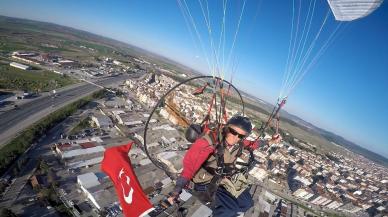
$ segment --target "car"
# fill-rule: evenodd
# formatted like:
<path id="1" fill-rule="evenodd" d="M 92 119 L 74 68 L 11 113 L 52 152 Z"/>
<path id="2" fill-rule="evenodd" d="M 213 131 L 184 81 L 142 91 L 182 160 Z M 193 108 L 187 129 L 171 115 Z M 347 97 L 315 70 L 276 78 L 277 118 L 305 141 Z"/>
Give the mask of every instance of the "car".
<path id="1" fill-rule="evenodd" d="M 76 204 L 74 204 L 74 208 L 81 214 L 83 213 L 82 209 Z"/>
<path id="2" fill-rule="evenodd" d="M 75 140 L 76 138 L 77 137 L 73 135 L 69 135 L 68 137 L 67 135 L 67 139 L 71 140 Z"/>

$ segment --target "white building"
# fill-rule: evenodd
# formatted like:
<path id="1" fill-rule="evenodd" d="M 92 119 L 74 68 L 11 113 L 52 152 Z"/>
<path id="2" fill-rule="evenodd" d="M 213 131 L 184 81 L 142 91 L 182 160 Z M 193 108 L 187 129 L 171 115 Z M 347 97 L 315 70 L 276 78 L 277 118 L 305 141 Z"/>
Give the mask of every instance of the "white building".
<path id="1" fill-rule="evenodd" d="M 328 199 L 322 196 L 319 196 L 310 202 L 313 204 L 320 205 L 324 202 L 328 200 Z"/>
<path id="2" fill-rule="evenodd" d="M 10 66 L 20 69 L 25 70 L 30 70 L 31 68 L 31 66 L 29 66 L 22 64 L 14 62 L 12 62 L 11 61 Z"/>
<path id="3" fill-rule="evenodd" d="M 53 72 L 57 74 L 64 75 L 64 73 L 56 70 L 53 70 Z"/>
<path id="4" fill-rule="evenodd" d="M 140 160 L 139 163 L 141 166 L 144 166 L 149 164 L 153 162 L 149 159 L 147 158 Z"/>
<path id="5" fill-rule="evenodd" d="M 161 159 L 168 160 L 178 155 L 177 154 L 176 152 L 163 152 L 158 154 L 157 155 L 158 159 Z"/>
<path id="6" fill-rule="evenodd" d="M 102 115 L 93 115 L 92 117 L 92 121 L 100 128 L 109 128 L 113 127 L 113 124 L 111 120 L 108 116 Z"/>
<path id="7" fill-rule="evenodd" d="M 97 146 L 93 147 L 84 149 L 76 149 L 68 151 L 63 152 L 62 157 L 63 158 L 69 158 L 78 156 L 82 155 L 86 155 L 95 153 L 104 152 L 105 150 L 105 148 L 101 146 Z"/>
<path id="8" fill-rule="evenodd" d="M 103 160 L 103 157 L 96 157 L 98 158 L 94 158 L 86 160 L 85 160 L 69 163 L 66 165 L 70 168 L 74 169 L 84 167 L 86 167 L 98 164 Z"/>
<path id="9" fill-rule="evenodd" d="M 143 122 L 141 121 L 125 121 L 123 124 L 129 127 L 139 126 L 143 124 Z"/>
<path id="10" fill-rule="evenodd" d="M 344 204 L 336 201 L 334 201 L 326 205 L 326 207 L 332 209 L 336 209 Z"/>
<path id="11" fill-rule="evenodd" d="M 212 216 L 212 210 L 206 206 L 205 205 L 201 205 L 191 216 L 192 217 L 208 217 Z"/>
<path id="12" fill-rule="evenodd" d="M 301 182 L 306 186 L 308 186 L 312 184 L 309 180 L 303 177 L 297 176 L 293 179 L 300 181 Z"/>
<path id="13" fill-rule="evenodd" d="M 191 194 L 185 190 L 183 189 L 181 194 L 179 195 L 181 200 L 186 201 L 191 198 L 192 194 Z"/>
<path id="14" fill-rule="evenodd" d="M 150 119 L 149 123 L 157 123 L 157 120 L 155 119 Z"/>
<path id="15" fill-rule="evenodd" d="M 299 189 L 297 190 L 292 194 L 297 197 L 302 198 L 310 193 L 303 189 Z"/>
<path id="16" fill-rule="evenodd" d="M 93 186 L 97 186 L 101 183 L 98 180 L 98 178 L 94 173 L 90 172 L 88 173 L 87 173 L 80 175 L 77 176 L 77 182 L 80 186 L 83 191 L 86 192 L 88 188 L 95 187 Z"/>
<path id="17" fill-rule="evenodd" d="M 255 178 L 260 181 L 263 181 L 267 176 L 268 178 L 268 173 L 263 169 L 256 166 L 251 170 L 250 169 L 249 174 L 253 176 Z"/>
<path id="18" fill-rule="evenodd" d="M 127 101 L 124 99 L 119 97 L 115 97 L 109 100 L 104 102 L 104 106 L 108 108 L 129 108 Z"/>
<path id="19" fill-rule="evenodd" d="M 69 60 L 63 59 L 65 60 L 60 60 L 57 62 L 61 65 L 67 65 L 75 63 L 73 60 Z"/>
<path id="20" fill-rule="evenodd" d="M 157 130 L 161 130 L 172 131 L 176 130 L 176 129 L 167 124 L 158 126 L 152 128 L 153 131 Z"/>
<path id="21" fill-rule="evenodd" d="M 27 62 L 27 63 L 40 65 L 41 64 L 37 61 L 32 60 L 34 59 L 28 58 L 30 56 L 21 56 L 14 55 L 11 57 L 20 61 Z"/>
<path id="22" fill-rule="evenodd" d="M 303 199 L 307 201 L 307 200 L 311 199 L 314 195 L 313 193 L 310 193 L 302 197 Z"/>
<path id="23" fill-rule="evenodd" d="M 170 115 L 167 111 L 166 109 L 162 108 L 159 113 L 163 118 L 168 119 Z"/>
<path id="24" fill-rule="evenodd" d="M 164 185 L 162 186 L 165 187 L 172 183 L 172 182 L 171 178 L 168 177 L 164 179 L 160 182 Z"/>
<path id="25" fill-rule="evenodd" d="M 108 207 L 112 204 L 117 202 L 117 197 L 114 191 L 114 188 L 111 188 L 112 184 L 106 177 L 102 179 L 99 179 L 96 175 L 96 174 L 90 172 L 82 175 L 77 176 L 77 182 L 86 196 L 93 204 L 98 210 L 101 210 Z"/>
<path id="26" fill-rule="evenodd" d="M 266 199 L 267 198 L 269 201 L 274 202 L 276 200 L 276 196 L 271 193 L 267 191 L 266 191 L 264 195 Z"/>

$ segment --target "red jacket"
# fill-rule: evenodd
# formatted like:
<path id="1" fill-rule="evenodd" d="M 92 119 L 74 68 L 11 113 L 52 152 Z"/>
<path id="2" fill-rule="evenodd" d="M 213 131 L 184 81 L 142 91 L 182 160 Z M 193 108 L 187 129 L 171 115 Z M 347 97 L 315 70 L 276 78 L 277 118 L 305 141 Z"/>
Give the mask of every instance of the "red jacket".
<path id="1" fill-rule="evenodd" d="M 209 155 L 213 153 L 214 152 L 214 148 L 213 146 L 209 144 L 207 140 L 203 138 L 200 138 L 195 141 L 190 148 L 186 153 L 183 160 L 183 170 L 181 174 L 182 177 L 188 180 L 191 180 L 204 162 L 208 159 Z M 243 143 L 245 147 L 249 147 L 253 150 L 258 148 L 259 146 L 259 141 L 253 142 L 255 141 L 244 140 Z"/>

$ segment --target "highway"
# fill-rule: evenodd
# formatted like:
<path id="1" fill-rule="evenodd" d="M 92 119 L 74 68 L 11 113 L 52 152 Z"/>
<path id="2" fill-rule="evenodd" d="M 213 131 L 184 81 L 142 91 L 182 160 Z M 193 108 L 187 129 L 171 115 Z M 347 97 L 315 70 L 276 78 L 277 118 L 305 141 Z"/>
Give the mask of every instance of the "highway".
<path id="1" fill-rule="evenodd" d="M 96 91 L 101 88 L 89 83 L 82 83 L 70 88 L 57 92 L 58 97 L 52 98 L 52 96 L 44 96 L 30 102 L 21 105 L 17 108 L 5 112 L 0 115 L 0 148 L 8 142 L 24 129 L 47 115 L 52 112 L 64 106 Z M 129 78 L 134 78 L 136 75 L 131 76 L 125 75 L 106 78 L 93 82 L 99 85 L 106 87 Z"/>

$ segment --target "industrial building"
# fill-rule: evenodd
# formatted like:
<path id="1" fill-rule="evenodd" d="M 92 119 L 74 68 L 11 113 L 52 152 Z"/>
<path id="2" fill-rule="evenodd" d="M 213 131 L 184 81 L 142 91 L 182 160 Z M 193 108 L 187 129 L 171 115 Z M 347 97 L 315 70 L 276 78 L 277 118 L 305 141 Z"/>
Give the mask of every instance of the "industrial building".
<path id="1" fill-rule="evenodd" d="M 101 146 L 95 146 L 97 147 L 93 147 L 84 149 L 75 149 L 67 151 L 66 151 L 62 154 L 62 158 L 69 158 L 78 156 L 91 154 L 96 153 L 104 152 L 105 150 L 105 148 Z"/>
<path id="2" fill-rule="evenodd" d="M 10 66 L 20 69 L 25 70 L 31 70 L 32 68 L 33 67 L 22 64 L 14 62 L 12 62 L 11 61 Z"/>
<path id="3" fill-rule="evenodd" d="M 112 187 L 112 183 L 106 175 L 102 173 L 94 173 L 90 172 L 77 176 L 77 182 L 83 192 L 86 196 L 93 204 L 98 210 L 108 209 L 111 205 L 117 203 L 117 197 L 114 188 Z"/>
<path id="4" fill-rule="evenodd" d="M 120 97 L 114 97 L 104 102 L 103 105 L 107 108 L 130 108 L 132 104 L 132 102 L 124 99 Z"/>
<path id="5" fill-rule="evenodd" d="M 102 115 L 93 115 L 92 117 L 92 121 L 100 128 L 109 128 L 113 127 L 113 124 L 111 120 L 108 116 Z"/>
<path id="6" fill-rule="evenodd" d="M 68 163 L 67 166 L 72 169 L 78 169 L 76 168 L 86 167 L 98 164 L 103 160 L 103 157 L 97 157 L 95 158 L 84 160 L 73 162 Z"/>

